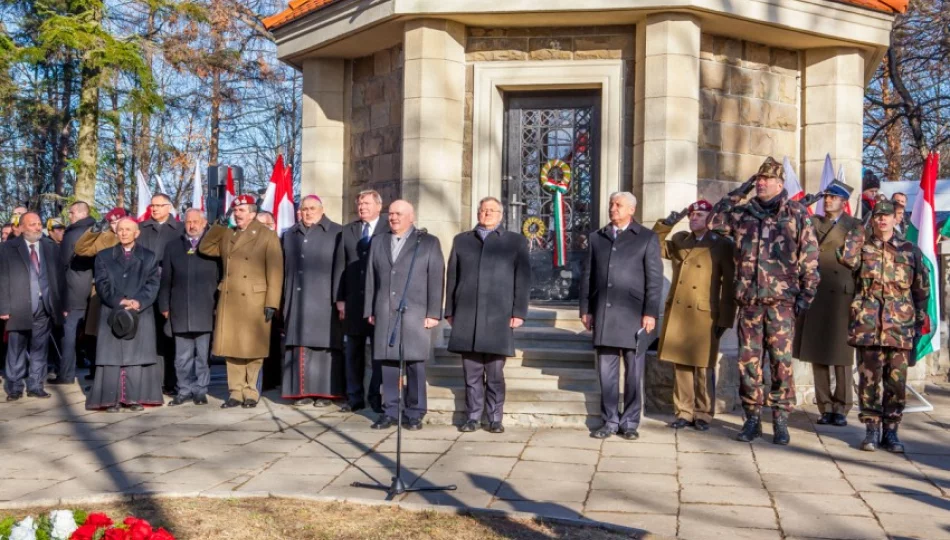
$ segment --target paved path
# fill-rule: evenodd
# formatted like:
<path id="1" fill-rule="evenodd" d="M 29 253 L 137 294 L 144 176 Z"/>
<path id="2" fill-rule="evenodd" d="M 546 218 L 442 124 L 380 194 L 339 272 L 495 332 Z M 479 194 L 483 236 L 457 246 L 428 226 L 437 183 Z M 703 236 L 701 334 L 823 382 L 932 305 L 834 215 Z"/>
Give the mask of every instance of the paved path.
<path id="1" fill-rule="evenodd" d="M 855 450 L 864 431 L 853 414 L 849 428 L 817 427 L 814 414 L 793 414 L 792 446 L 780 449 L 766 440 L 749 445 L 731 440 L 742 421 L 735 415 L 721 415 L 708 433 L 665 428 L 666 416 L 645 419 L 639 442 L 592 440 L 585 431 L 511 428 L 500 437 L 484 432 L 460 435 L 452 426 L 428 426 L 420 432 L 404 433 L 405 478 L 418 483 L 457 483 L 458 492 L 405 496 L 404 501 L 528 511 L 553 516 L 582 517 L 644 529 L 655 534 L 688 539 L 871 538 L 950 538 L 950 384 L 928 388 L 936 412 L 909 415 L 901 433 L 910 453 L 903 456 Z M 0 403 L 0 501 L 44 501 L 107 493 L 170 493 L 231 492 L 321 495 L 381 500 L 384 493 L 350 487 L 353 481 L 388 482 L 394 465 L 395 431 L 373 432 L 368 416 L 311 408 L 301 410 L 264 400 L 256 410 L 220 410 L 216 399 L 208 406 L 163 407 L 140 413 L 111 414 L 85 411 L 80 389 L 55 387 L 56 397 L 46 401 L 25 399 L 13 404 Z"/>

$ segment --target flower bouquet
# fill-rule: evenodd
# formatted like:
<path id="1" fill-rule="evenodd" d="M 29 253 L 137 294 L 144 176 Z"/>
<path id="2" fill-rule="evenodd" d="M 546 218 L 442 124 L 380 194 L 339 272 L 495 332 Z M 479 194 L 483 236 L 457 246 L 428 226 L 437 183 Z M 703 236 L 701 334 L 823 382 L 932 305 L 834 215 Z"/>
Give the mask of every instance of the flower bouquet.
<path id="1" fill-rule="evenodd" d="M 0 521 L 0 540 L 174 540 L 173 536 L 163 528 L 153 529 L 147 521 L 130 516 L 117 525 L 109 517 L 102 513 L 88 513 L 78 510 L 55 510 L 36 518 L 30 516 L 18 521 L 11 517 Z"/>

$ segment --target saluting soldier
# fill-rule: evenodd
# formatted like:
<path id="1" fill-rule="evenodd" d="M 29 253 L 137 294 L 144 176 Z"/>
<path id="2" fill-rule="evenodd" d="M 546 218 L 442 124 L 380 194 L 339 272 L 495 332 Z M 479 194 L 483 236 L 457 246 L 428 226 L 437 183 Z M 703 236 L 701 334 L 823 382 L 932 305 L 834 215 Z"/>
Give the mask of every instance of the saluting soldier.
<path id="1" fill-rule="evenodd" d="M 487 404 L 488 430 L 493 433 L 504 433 L 503 414 L 505 395 L 504 365 L 507 357 L 514 355 L 514 329 L 522 326 L 527 315 L 530 289 L 530 265 L 528 245 L 524 236 L 504 229 L 501 225 L 503 213 L 500 201 L 493 197 L 485 197 L 478 205 L 478 224 L 474 230 L 462 233 L 455 237 L 449 260 L 447 276 L 445 318 L 453 327 L 447 349 L 461 354 L 465 379 L 467 419 L 460 428 L 460 432 L 472 432 L 478 429 Z"/>
<path id="2" fill-rule="evenodd" d="M 926 310 L 930 289 L 929 275 L 919 248 L 893 233 L 896 222 L 894 203 L 884 200 L 875 205 L 872 218 L 873 232 L 867 239 L 861 230 L 852 230 L 838 253 L 841 263 L 854 270 L 856 292 L 850 309 L 852 315 L 849 326 L 849 343 L 857 348 L 859 361 L 859 399 L 861 410 L 859 417 L 866 426 L 866 437 L 860 446 L 863 451 L 875 451 L 877 446 L 895 453 L 904 453 L 904 446 L 899 439 L 898 430 L 906 400 L 906 375 L 908 367 L 916 364 L 914 349 L 921 336 L 929 333 L 931 323 Z"/>
<path id="3" fill-rule="evenodd" d="M 835 179 L 823 193 L 824 215 L 813 215 L 812 219 L 819 244 L 819 271 L 821 278 L 812 307 L 798 318 L 796 329 L 793 355 L 812 365 L 817 406 L 821 415 L 817 424 L 846 426 L 848 413 L 853 405 L 853 382 L 854 350 L 848 343 L 848 322 L 850 305 L 854 292 L 854 281 L 850 270 L 838 261 L 836 252 L 843 245 L 848 234 L 854 229 L 864 230 L 860 220 L 844 213 L 844 206 L 854 189 Z M 832 391 L 831 378 L 833 369 L 835 384 Z"/>
<path id="4" fill-rule="evenodd" d="M 772 382 L 768 401 L 772 407 L 775 444 L 786 445 L 791 441 L 786 422 L 795 402 L 792 356 L 793 335 L 796 317 L 809 308 L 815 296 L 819 280 L 818 267 L 818 245 L 813 226 L 805 206 L 788 198 L 784 185 L 785 177 L 782 164 L 770 157 L 764 161 L 757 174 L 715 205 L 711 219 L 711 230 L 732 238 L 738 250 L 736 280 L 736 299 L 739 306 L 738 322 L 740 387 L 739 391 L 746 419 L 737 439 L 748 443 L 761 436 L 761 408 L 766 404 L 762 365 L 764 354 L 769 357 Z M 756 194 L 747 204 L 740 204 L 741 199 L 754 189 Z"/>
<path id="5" fill-rule="evenodd" d="M 720 337 L 734 324 L 736 312 L 734 289 L 735 267 L 733 242 L 729 239 L 707 229 L 707 222 L 712 206 L 707 200 L 699 200 L 681 212 L 674 212 L 667 218 L 656 223 L 653 229 L 660 241 L 661 256 L 672 261 L 673 271 L 670 291 L 667 298 L 657 358 L 673 364 L 675 376 L 674 380 L 673 401 L 676 419 L 669 427 L 680 429 L 690 425 L 700 431 L 707 431 L 715 410 L 715 368 L 718 358 Z M 680 232 L 667 239 L 675 224 L 688 214 L 690 232 Z"/>
<path id="6" fill-rule="evenodd" d="M 264 359 L 269 353 L 272 320 L 280 304 L 283 275 L 283 256 L 278 236 L 256 220 L 257 206 L 251 195 L 240 195 L 232 203 L 232 208 L 205 235 L 199 245 L 199 252 L 207 256 L 221 258 L 223 278 L 219 287 L 212 354 L 226 358 L 229 398 L 222 404 L 222 408 L 252 408 L 257 406 L 260 396 L 257 386 L 258 378 Z M 225 224 L 232 213 L 236 227 L 232 231 Z"/>

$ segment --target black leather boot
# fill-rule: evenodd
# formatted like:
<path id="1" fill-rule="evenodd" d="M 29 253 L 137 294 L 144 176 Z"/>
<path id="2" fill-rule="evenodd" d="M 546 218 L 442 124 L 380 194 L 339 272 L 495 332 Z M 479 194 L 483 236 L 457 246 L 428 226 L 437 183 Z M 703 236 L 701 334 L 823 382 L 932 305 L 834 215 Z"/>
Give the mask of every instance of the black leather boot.
<path id="1" fill-rule="evenodd" d="M 788 445 L 790 442 L 790 436 L 788 431 L 787 416 L 781 416 L 773 418 L 773 443 L 779 445 Z"/>
<path id="2" fill-rule="evenodd" d="M 898 431 L 897 425 L 893 425 L 893 427 L 884 427 L 880 445 L 881 448 L 893 453 L 904 453 L 905 449 L 903 443 L 899 440 L 897 431 Z"/>
<path id="3" fill-rule="evenodd" d="M 737 440 L 743 442 L 751 442 L 762 435 L 761 419 L 759 415 L 751 416 L 748 415 L 741 430 L 737 436 Z"/>
<path id="4" fill-rule="evenodd" d="M 877 450 L 878 444 L 881 438 L 881 428 L 879 423 L 866 423 L 866 437 L 859 447 L 864 451 L 873 452 Z"/>

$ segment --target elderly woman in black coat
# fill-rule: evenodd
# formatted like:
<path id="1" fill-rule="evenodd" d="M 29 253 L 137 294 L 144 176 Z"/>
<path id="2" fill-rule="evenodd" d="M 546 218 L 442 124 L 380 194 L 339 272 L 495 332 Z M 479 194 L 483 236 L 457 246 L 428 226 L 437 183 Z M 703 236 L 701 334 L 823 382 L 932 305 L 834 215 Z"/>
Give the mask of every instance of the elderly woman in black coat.
<path id="1" fill-rule="evenodd" d="M 86 402 L 86 408 L 91 410 L 104 409 L 108 412 L 118 412 L 123 406 L 132 411 L 141 411 L 147 405 L 163 405 L 161 388 L 163 373 L 162 365 L 157 358 L 155 321 L 153 307 L 160 287 L 160 270 L 154 253 L 136 243 L 139 233 L 138 224 L 130 218 L 124 218 L 117 224 L 116 233 L 120 244 L 99 252 L 95 260 L 96 291 L 102 303 L 97 344 L 97 368 L 93 385 Z"/>

